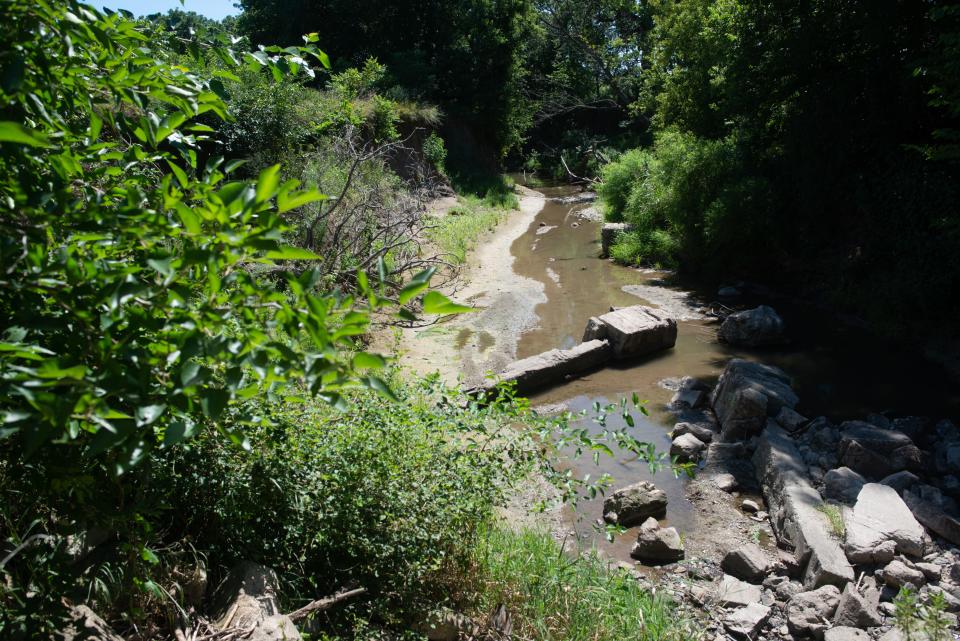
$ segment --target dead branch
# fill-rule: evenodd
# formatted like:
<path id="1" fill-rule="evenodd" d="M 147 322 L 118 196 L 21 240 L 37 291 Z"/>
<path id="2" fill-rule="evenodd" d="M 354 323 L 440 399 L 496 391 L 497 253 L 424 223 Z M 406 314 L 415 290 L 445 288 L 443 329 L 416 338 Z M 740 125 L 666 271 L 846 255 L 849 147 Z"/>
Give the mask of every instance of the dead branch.
<path id="1" fill-rule="evenodd" d="M 297 610 L 287 615 L 291 620 L 296 621 L 316 612 L 322 612 L 342 602 L 365 593 L 367 589 L 362 587 L 336 594 L 332 596 L 316 600 Z"/>

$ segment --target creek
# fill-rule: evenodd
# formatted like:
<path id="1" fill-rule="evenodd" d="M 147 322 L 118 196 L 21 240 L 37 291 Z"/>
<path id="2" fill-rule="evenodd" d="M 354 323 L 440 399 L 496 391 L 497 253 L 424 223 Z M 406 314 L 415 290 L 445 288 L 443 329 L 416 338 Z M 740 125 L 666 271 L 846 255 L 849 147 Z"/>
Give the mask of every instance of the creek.
<path id="1" fill-rule="evenodd" d="M 576 193 L 573 187 L 537 187 L 548 198 L 544 207 L 512 245 L 513 269 L 518 275 L 542 283 L 545 296 L 535 308 L 537 323 L 520 336 L 516 357 L 523 358 L 554 348 L 568 348 L 579 343 L 587 318 L 607 312 L 611 306 L 646 304 L 667 309 L 680 319 L 676 347 L 645 360 L 612 366 L 532 396 L 533 406 L 564 407 L 572 411 L 588 410 L 596 403 L 614 403 L 635 393 L 645 400 L 649 416 L 634 412 L 636 423 L 632 433 L 639 439 L 654 443 L 660 452 L 670 449 L 669 431 L 677 420 L 667 407 L 673 393 L 663 382 L 689 375 L 713 385 L 729 358 L 740 357 L 776 365 L 792 376 L 801 401 L 800 412 L 809 417 L 825 415 L 835 420 L 865 416 L 870 412 L 940 416 L 955 415 L 960 402 L 957 389 L 939 367 L 907 350 L 892 348 L 879 340 L 803 306 L 773 303 L 786 321 L 791 342 L 783 349 L 756 351 L 738 350 L 716 341 L 716 323 L 701 312 L 717 296 L 680 282 L 672 274 L 621 266 L 600 258 L 599 222 L 579 215 L 590 205 L 561 204 L 556 199 Z M 649 479 L 666 492 L 670 500 L 664 524 L 676 526 L 681 535 L 697 527 L 697 514 L 684 494 L 687 481 L 664 469 L 652 475 L 646 464 L 617 450 L 614 457 L 601 457 L 599 467 L 587 456 L 570 464 L 578 475 L 612 474 L 616 486 Z M 583 544 L 594 544 L 615 558 L 627 559 L 635 535 L 627 534 L 608 544 L 593 525 L 601 514 L 602 498 L 582 501 L 568 519 Z M 470 340 L 490 344 L 495 338 L 462 330 L 457 337 L 458 348 Z M 609 417 L 608 427 L 623 427 L 622 419 L 615 413 Z M 739 299 L 736 306 L 748 307 L 764 301 Z"/>

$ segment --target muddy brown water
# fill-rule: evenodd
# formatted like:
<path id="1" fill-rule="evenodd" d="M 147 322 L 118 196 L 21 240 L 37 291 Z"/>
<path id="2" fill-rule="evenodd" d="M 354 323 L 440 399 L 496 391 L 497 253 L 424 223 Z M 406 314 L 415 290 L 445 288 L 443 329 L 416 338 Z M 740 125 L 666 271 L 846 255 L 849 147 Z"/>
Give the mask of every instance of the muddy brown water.
<path id="1" fill-rule="evenodd" d="M 686 292 L 665 273 L 624 267 L 599 258 L 599 223 L 579 217 L 585 205 L 565 205 L 549 200 L 576 192 L 569 187 L 537 188 L 549 199 L 528 230 L 511 245 L 516 273 L 543 282 L 548 301 L 536 307 L 539 325 L 521 336 L 516 357 L 523 358 L 553 348 L 569 348 L 580 341 L 587 318 L 607 312 L 611 306 L 647 304 L 668 309 L 681 318 L 676 347 L 645 360 L 610 367 L 537 394 L 530 399 L 535 406 L 562 406 L 574 412 L 591 409 L 595 403 L 614 403 L 635 393 L 645 402 L 649 417 L 634 411 L 633 435 L 666 451 L 670 444 L 667 434 L 677 419 L 665 408 L 673 393 L 661 381 L 689 375 L 713 384 L 730 357 L 748 358 L 779 366 L 792 376 L 801 401 L 800 410 L 810 417 L 824 414 L 836 420 L 884 411 L 935 416 L 955 416 L 960 403 L 956 389 L 937 367 L 914 355 L 890 348 L 854 331 L 819 322 L 818 314 L 775 303 L 792 331 L 792 346 L 776 351 L 752 352 L 733 349 L 716 341 L 716 325 L 697 311 L 712 298 L 705 292 Z M 613 475 L 614 487 L 649 479 L 668 494 L 669 504 L 664 524 L 676 526 L 681 535 L 697 526 L 695 513 L 685 495 L 686 478 L 677 478 L 667 469 L 653 474 L 646 464 L 619 450 L 614 457 L 602 457 L 598 466 L 587 456 L 569 463 L 578 475 Z M 601 514 L 602 498 L 581 501 L 570 523 L 583 544 L 593 544 L 617 558 L 628 559 L 635 532 L 628 532 L 609 545 L 594 525 Z M 616 412 L 608 418 L 608 428 L 626 427 Z M 583 425 L 599 430 L 588 418 Z"/>

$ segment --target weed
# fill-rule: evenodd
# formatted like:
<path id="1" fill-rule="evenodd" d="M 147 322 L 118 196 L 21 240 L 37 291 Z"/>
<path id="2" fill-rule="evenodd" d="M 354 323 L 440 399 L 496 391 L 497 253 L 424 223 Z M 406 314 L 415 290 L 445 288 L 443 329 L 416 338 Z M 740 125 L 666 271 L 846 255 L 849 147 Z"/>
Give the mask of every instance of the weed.
<path id="1" fill-rule="evenodd" d="M 842 512 L 839 506 L 827 503 L 822 503 L 815 508 L 826 517 L 830 525 L 832 533 L 837 539 L 843 539 L 845 535 L 845 527 L 843 521 Z"/>
<path id="2" fill-rule="evenodd" d="M 604 639 L 634 639 L 640 641 L 666 640 L 683 641 L 699 638 L 691 622 L 677 614 L 675 605 L 667 599 L 642 589 L 634 577 L 625 572 L 613 569 L 595 552 L 575 557 L 568 556 L 547 532 L 529 530 L 517 531 L 493 526 L 481 537 L 475 555 L 474 577 L 476 593 L 475 607 L 485 614 L 502 602 L 514 616 L 516 638 L 574 641 Z"/>

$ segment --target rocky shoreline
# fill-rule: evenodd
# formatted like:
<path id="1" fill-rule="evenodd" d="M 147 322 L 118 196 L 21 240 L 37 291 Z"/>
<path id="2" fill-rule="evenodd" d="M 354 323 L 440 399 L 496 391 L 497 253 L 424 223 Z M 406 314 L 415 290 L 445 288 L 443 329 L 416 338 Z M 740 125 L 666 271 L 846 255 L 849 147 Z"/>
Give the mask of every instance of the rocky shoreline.
<path id="1" fill-rule="evenodd" d="M 942 601 L 946 625 L 956 631 L 960 599 L 960 532 L 957 508 L 960 468 L 960 429 L 948 420 L 934 421 L 917 417 L 890 417 L 877 414 L 835 425 L 823 416 L 810 420 L 795 410 L 801 404 L 786 374 L 776 368 L 739 359 L 730 360 L 713 390 L 689 377 L 678 383 L 672 405 L 680 420 L 673 431 L 673 456 L 700 464 L 697 480 L 690 485 L 689 495 L 694 504 L 722 504 L 772 531 L 774 546 L 763 547 L 754 541 L 731 536 L 705 553 L 678 563 L 661 564 L 685 555 L 681 544 L 661 553 L 675 537 L 652 518 L 641 529 L 632 555 L 643 565 L 659 564 L 656 578 L 622 563 L 653 589 L 669 591 L 690 612 L 702 618 L 714 639 L 812 639 L 831 641 L 870 639 L 897 641 L 907 638 L 896 624 L 894 600 L 902 588 L 914 590 L 920 604 Z M 662 514 L 655 488 L 632 486 L 609 497 L 634 496 L 631 514 L 646 514 L 643 503 L 648 500 Z M 739 491 L 758 493 L 763 502 L 740 498 Z M 606 518 L 625 525 L 612 508 Z"/>

